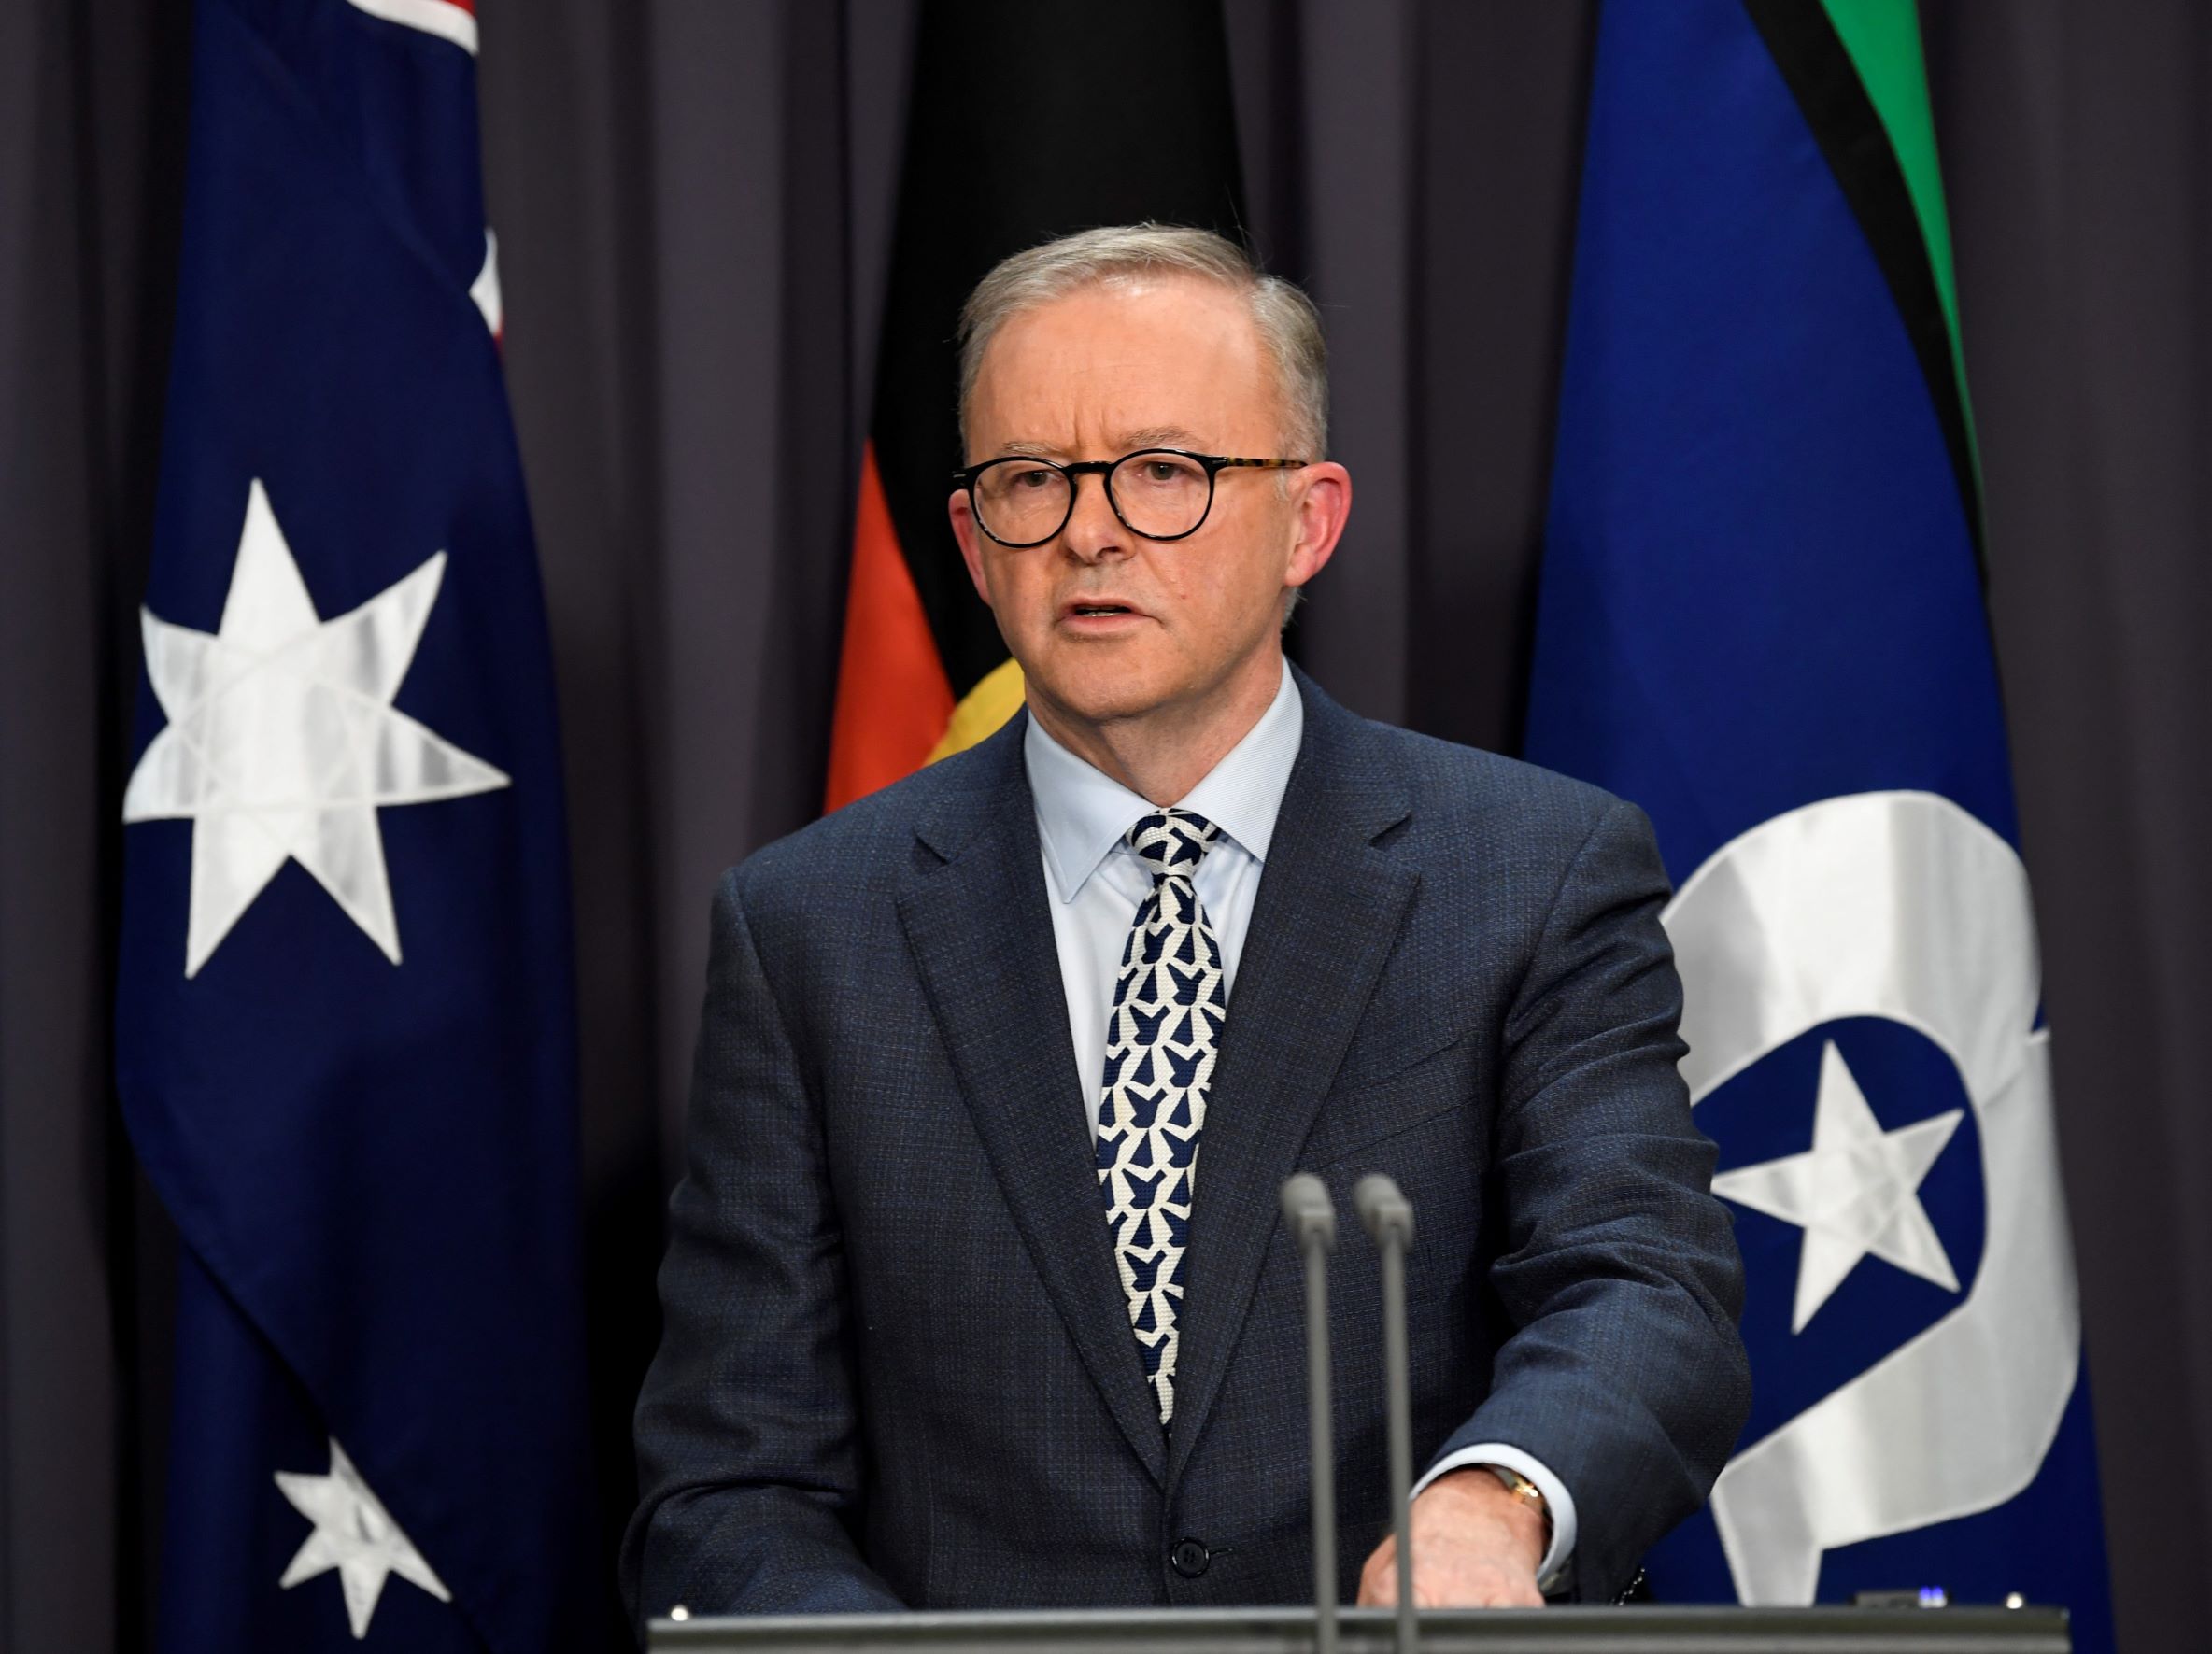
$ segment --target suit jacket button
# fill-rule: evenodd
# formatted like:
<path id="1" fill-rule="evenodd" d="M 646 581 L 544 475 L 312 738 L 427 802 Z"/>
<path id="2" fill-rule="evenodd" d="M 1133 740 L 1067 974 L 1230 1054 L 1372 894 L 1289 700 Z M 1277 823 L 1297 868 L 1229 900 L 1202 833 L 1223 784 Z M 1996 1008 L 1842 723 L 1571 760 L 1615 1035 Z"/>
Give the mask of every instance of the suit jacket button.
<path id="1" fill-rule="evenodd" d="M 1205 1574 L 1210 1563 L 1211 1554 L 1207 1547 L 1197 1538 L 1185 1537 L 1177 1542 L 1171 1549 L 1170 1559 L 1174 1570 L 1184 1578 L 1196 1578 Z"/>

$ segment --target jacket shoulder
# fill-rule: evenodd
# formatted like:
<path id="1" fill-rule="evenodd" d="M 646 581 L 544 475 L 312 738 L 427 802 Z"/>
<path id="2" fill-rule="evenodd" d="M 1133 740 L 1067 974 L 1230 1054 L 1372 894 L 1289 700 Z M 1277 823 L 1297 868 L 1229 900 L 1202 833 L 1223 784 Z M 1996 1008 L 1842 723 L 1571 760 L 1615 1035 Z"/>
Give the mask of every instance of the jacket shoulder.
<path id="1" fill-rule="evenodd" d="M 1411 784 L 1420 812 L 1439 827 L 1488 828 L 1505 820 L 1517 834 L 1567 837 L 1578 844 L 1615 810 L 1635 808 L 1604 789 L 1522 760 L 1385 725 L 1368 725 L 1394 751 Z"/>
<path id="2" fill-rule="evenodd" d="M 986 763 L 979 748 L 947 757 L 844 806 L 759 849 L 722 875 L 723 898 L 740 897 L 750 909 L 793 899 L 809 910 L 886 893 L 915 863 L 918 827 L 957 795 L 984 785 Z"/>
<path id="3" fill-rule="evenodd" d="M 1411 811 L 1405 841 L 1442 914 L 1484 914 L 1483 923 L 1507 926 L 1496 935 L 1522 934 L 1531 946 L 1570 889 L 1609 905 L 1662 903 L 1672 892 L 1649 819 L 1639 808 L 1599 787 L 1517 759 L 1403 731 L 1389 732 L 1410 785 Z"/>

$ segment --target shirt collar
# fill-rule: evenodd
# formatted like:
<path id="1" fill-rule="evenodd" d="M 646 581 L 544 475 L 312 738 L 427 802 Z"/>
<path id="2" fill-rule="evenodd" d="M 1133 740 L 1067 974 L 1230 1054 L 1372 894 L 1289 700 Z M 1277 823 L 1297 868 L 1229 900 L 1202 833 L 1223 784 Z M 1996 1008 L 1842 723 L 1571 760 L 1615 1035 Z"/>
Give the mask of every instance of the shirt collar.
<path id="1" fill-rule="evenodd" d="M 1060 900 L 1071 901 L 1131 827 L 1157 807 L 1065 748 L 1032 715 L 1024 735 L 1024 755 L 1045 859 Z M 1286 663 L 1277 695 L 1254 727 L 1177 805 L 1207 819 L 1263 864 L 1302 737 L 1303 704 Z"/>

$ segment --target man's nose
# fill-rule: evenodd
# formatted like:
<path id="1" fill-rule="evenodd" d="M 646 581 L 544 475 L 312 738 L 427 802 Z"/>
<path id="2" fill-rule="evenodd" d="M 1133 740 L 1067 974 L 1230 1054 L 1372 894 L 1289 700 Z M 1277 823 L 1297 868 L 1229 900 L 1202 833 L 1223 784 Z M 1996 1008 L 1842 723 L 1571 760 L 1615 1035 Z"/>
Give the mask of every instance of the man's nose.
<path id="1" fill-rule="evenodd" d="M 1130 551 L 1130 534 L 1113 508 L 1104 474 L 1088 474 L 1072 477 L 1073 505 L 1061 537 L 1069 555 L 1085 562 L 1110 556 Z"/>

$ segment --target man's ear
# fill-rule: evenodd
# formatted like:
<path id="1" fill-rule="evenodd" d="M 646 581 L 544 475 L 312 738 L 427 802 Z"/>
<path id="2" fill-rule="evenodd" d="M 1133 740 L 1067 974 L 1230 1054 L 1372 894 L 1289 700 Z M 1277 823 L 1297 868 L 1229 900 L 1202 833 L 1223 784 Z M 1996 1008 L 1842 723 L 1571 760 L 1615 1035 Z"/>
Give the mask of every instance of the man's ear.
<path id="1" fill-rule="evenodd" d="M 1344 530 L 1352 503 L 1352 484 L 1348 469 L 1335 461 L 1321 461 L 1297 472 L 1298 491 L 1295 505 L 1295 537 L 1284 578 L 1285 587 L 1299 587 L 1311 581 L 1329 562 Z"/>
<path id="2" fill-rule="evenodd" d="M 948 501 L 948 512 L 952 528 L 975 590 L 987 608 L 991 605 L 991 598 L 985 580 L 980 531 L 975 521 L 971 502 L 965 489 L 952 493 Z"/>

